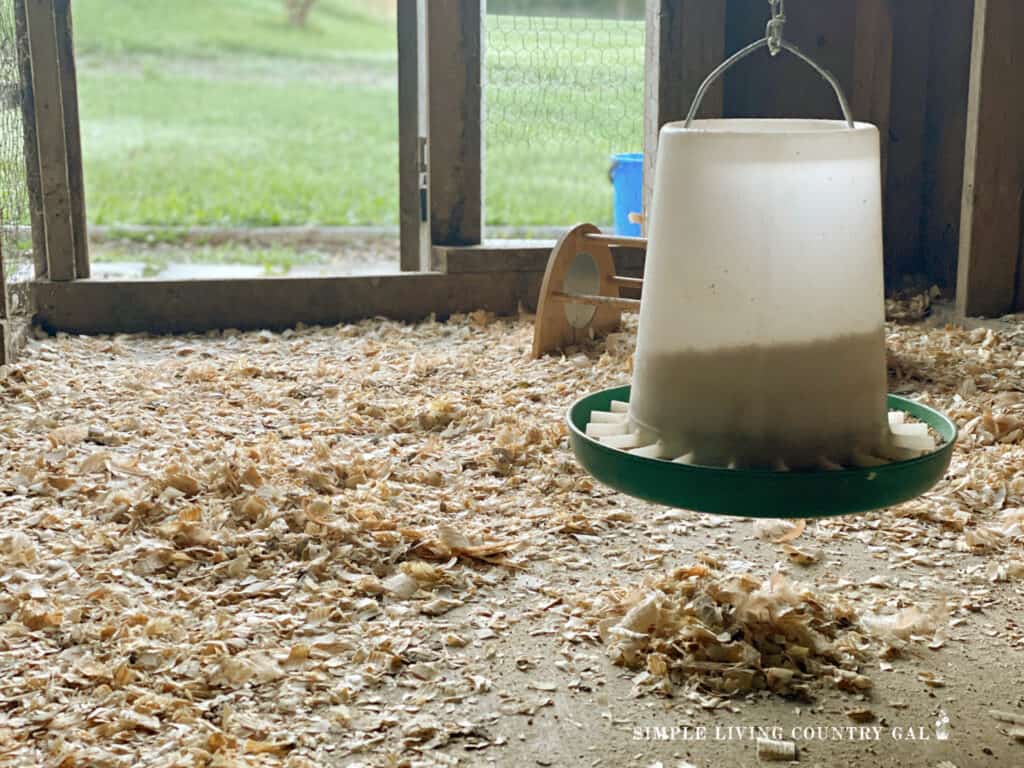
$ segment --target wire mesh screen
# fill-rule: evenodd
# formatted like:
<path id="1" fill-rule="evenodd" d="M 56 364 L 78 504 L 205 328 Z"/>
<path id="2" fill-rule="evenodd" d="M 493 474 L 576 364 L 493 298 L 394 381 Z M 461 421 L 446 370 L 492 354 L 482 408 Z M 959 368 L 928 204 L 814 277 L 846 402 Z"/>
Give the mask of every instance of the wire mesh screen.
<path id="1" fill-rule="evenodd" d="M 604 225 L 612 221 L 612 190 L 609 178 L 610 156 L 615 153 L 643 151 L 644 23 L 640 18 L 629 19 L 542 15 L 527 13 L 488 13 L 485 20 L 485 171 L 487 223 L 497 225 L 561 225 L 585 220 Z M 588 13 L 586 5 L 572 10 L 574 14 Z"/>
<path id="2" fill-rule="evenodd" d="M 21 97 L 14 4 L 11 0 L 0 0 L 0 246 L 5 277 L 8 284 L 23 282 L 32 276 L 31 236 L 28 193 L 24 155 Z"/>

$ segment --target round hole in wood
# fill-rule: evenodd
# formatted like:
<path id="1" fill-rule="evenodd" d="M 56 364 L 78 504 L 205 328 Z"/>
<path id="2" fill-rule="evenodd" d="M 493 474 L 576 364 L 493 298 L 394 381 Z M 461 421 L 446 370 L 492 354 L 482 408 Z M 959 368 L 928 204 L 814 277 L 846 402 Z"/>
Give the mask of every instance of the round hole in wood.
<path id="1" fill-rule="evenodd" d="M 575 256 L 564 281 L 564 292 L 571 294 L 584 294 L 597 295 L 600 291 L 600 275 L 596 262 L 589 253 L 581 252 Z M 591 305 L 567 303 L 563 305 L 567 320 L 572 327 L 579 329 L 586 328 L 591 322 L 598 307 Z"/>

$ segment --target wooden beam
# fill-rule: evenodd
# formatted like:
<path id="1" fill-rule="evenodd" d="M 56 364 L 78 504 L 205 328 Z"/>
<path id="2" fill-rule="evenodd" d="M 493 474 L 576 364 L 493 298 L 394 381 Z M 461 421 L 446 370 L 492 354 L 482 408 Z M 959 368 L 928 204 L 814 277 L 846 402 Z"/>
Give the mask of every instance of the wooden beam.
<path id="1" fill-rule="evenodd" d="M 425 0 L 398 0 L 397 10 L 398 81 L 399 148 L 400 260 L 402 271 L 416 271 L 429 269 L 429 232 L 425 146 L 427 133 L 426 118 L 426 17 Z"/>
<path id="2" fill-rule="evenodd" d="M 21 109 L 22 113 L 24 158 L 30 210 L 35 278 L 42 278 L 47 276 L 47 265 L 46 244 L 37 138 L 36 115 L 26 12 L 24 0 L 14 0 L 15 31 L 21 88 Z"/>
<path id="3" fill-rule="evenodd" d="M 66 142 L 69 197 L 74 240 L 75 278 L 80 279 L 89 277 L 90 273 L 81 141 L 80 132 L 76 69 L 73 38 L 73 27 L 70 0 L 54 0 L 55 17 L 65 141 Z"/>
<path id="4" fill-rule="evenodd" d="M 648 0 L 646 20 L 646 67 L 644 133 L 644 212 L 648 211 L 653 187 L 658 138 L 661 127 L 666 123 L 683 119 L 702 81 L 725 57 L 726 0 Z M 700 114 L 705 117 L 721 116 L 723 107 L 722 84 L 716 84 L 705 97 Z"/>
<path id="5" fill-rule="evenodd" d="M 948 297 L 955 291 L 961 206 L 963 193 L 964 160 L 974 0 L 936 0 L 931 16 L 931 41 L 925 138 L 925 155 L 923 167 L 924 217 L 922 228 L 923 269 L 932 283 L 937 284 Z"/>
<path id="6" fill-rule="evenodd" d="M 969 94 L 957 288 L 957 312 L 962 316 L 998 316 L 1024 308 L 1024 264 L 1022 258 L 1024 231 L 1024 95 L 1018 82 L 1024 67 L 1024 54 L 1019 43 L 1024 37 L 1024 5 L 1018 0 L 975 0 L 975 6 Z"/>
<path id="7" fill-rule="evenodd" d="M 379 316 L 413 322 L 433 314 L 439 317 L 482 309 L 505 315 L 515 314 L 520 307 L 535 308 L 543 272 L 498 272 L 451 275 L 423 272 L 360 277 L 318 278 L 273 278 L 164 281 L 151 280 L 125 281 L 82 280 L 66 282 L 37 281 L 33 286 L 36 311 L 35 321 L 47 330 L 89 334 L 124 332 L 176 333 L 227 328 L 250 329 L 284 329 L 298 324 L 327 325 Z"/>
<path id="8" fill-rule="evenodd" d="M 165 281 L 136 280 L 126 281 L 79 280 L 68 282 L 35 281 L 32 285 L 31 306 L 36 308 L 35 320 L 48 330 L 82 333 L 148 332 L 156 333 L 198 331 L 220 328 L 287 328 L 299 324 L 331 324 L 378 316 L 415 321 L 433 313 L 440 317 L 481 308 L 501 314 L 514 314 L 520 307 L 534 311 L 551 251 L 550 245 L 496 244 L 483 246 L 435 248 L 435 258 L 446 263 L 449 273 L 423 272 L 364 277 L 311 278 L 275 278 Z M 645 253 L 642 249 L 611 245 L 616 284 L 629 296 L 639 296 Z M 606 243 L 594 243 L 601 248 L 609 248 Z"/>
<path id="9" fill-rule="evenodd" d="M 483 0 L 430 0 L 426 3 L 427 15 L 428 98 L 428 170 L 432 245 L 473 245 L 481 242 L 483 223 L 483 151 L 481 126 L 482 86 L 482 24 Z"/>
<path id="10" fill-rule="evenodd" d="M 530 272 L 543 275 L 556 242 L 514 241 L 490 241 L 485 245 L 460 247 L 434 247 L 432 259 L 433 270 L 451 275 L 473 273 Z M 611 248 L 617 275 L 638 276 L 642 275 L 645 257 L 645 249 L 615 246 Z"/>
<path id="11" fill-rule="evenodd" d="M 36 126 L 37 147 L 40 171 L 42 203 L 47 257 L 47 274 L 51 281 L 70 281 L 76 278 L 74 236 L 68 170 L 68 162 L 54 6 L 52 0 L 24 0 L 31 60 Z"/>
<path id="12" fill-rule="evenodd" d="M 432 250 L 431 268 L 435 271 L 450 274 L 507 272 L 529 271 L 543 273 L 555 241 L 497 241 L 475 246 L 435 246 Z"/>

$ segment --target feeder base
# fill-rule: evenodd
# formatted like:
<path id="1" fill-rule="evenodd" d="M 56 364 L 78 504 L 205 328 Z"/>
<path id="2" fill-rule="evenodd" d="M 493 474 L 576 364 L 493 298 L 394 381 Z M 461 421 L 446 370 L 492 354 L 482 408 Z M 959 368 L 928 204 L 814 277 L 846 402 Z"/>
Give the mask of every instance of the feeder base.
<path id="1" fill-rule="evenodd" d="M 888 410 L 904 412 L 936 429 L 943 442 L 937 450 L 922 457 L 869 468 L 798 471 L 728 469 L 682 464 L 625 453 L 586 436 L 585 431 L 592 411 L 609 411 L 612 401 L 629 401 L 630 386 L 623 386 L 588 395 L 572 405 L 567 414 L 571 445 L 580 464 L 596 479 L 620 492 L 655 503 L 707 513 L 754 518 L 811 518 L 844 515 L 888 507 L 923 494 L 942 478 L 949 466 L 958 431 L 954 423 L 938 411 L 903 397 L 888 395 Z"/>

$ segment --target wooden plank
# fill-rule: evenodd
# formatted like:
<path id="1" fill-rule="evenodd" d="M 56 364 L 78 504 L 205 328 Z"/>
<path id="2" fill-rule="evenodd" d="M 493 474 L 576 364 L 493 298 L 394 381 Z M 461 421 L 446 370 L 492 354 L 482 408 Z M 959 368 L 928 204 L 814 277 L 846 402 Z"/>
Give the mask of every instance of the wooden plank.
<path id="1" fill-rule="evenodd" d="M 33 258 L 36 278 L 46 277 L 47 271 L 46 244 L 37 138 L 36 117 L 29 42 L 24 0 L 14 0 L 14 12 L 18 59 L 22 99 L 21 104 L 23 127 L 23 143 L 32 230 Z"/>
<path id="2" fill-rule="evenodd" d="M 428 269 L 429 241 L 429 225 L 426 215 L 426 198 L 425 157 L 421 157 L 421 138 L 426 138 L 425 60 L 425 0 L 398 0 L 397 9 L 399 153 L 400 261 L 402 271 L 416 271 Z"/>
<path id="3" fill-rule="evenodd" d="M 75 278 L 80 279 L 89 277 L 90 273 L 81 141 L 80 134 L 77 80 L 73 38 L 73 27 L 70 0 L 54 0 L 56 34 L 59 62 L 60 80 L 67 158 L 67 170 L 74 244 Z"/>
<path id="4" fill-rule="evenodd" d="M 473 245 L 481 242 L 483 222 L 483 151 L 481 126 L 482 86 L 482 0 L 430 0 L 427 5 L 428 107 L 428 170 L 432 245 Z"/>
<path id="5" fill-rule="evenodd" d="M 975 7 L 967 125 L 957 293 L 957 310 L 960 315 L 998 316 L 1024 307 L 1024 284 L 1021 277 L 1024 221 L 1024 97 L 1019 84 L 1019 76 L 1024 67 L 1024 53 L 1019 45 L 1024 33 L 1024 5 L 1017 0 L 976 0 Z"/>
<path id="6" fill-rule="evenodd" d="M 50 280 L 67 281 L 75 279 L 75 253 L 62 100 L 60 85 L 60 73 L 53 3 L 48 0 L 24 0 L 30 51 L 36 121 L 37 147 L 40 170 L 42 204 L 47 258 L 47 273 Z"/>
<path id="7" fill-rule="evenodd" d="M 700 85 L 710 71 L 721 62 L 725 55 L 726 0 L 650 0 L 647 4 L 646 27 L 646 67 L 644 133 L 645 141 L 643 206 L 645 213 L 649 208 L 653 184 L 659 131 L 664 124 L 684 118 Z M 700 113 L 704 117 L 720 116 L 722 112 L 723 89 L 721 84 L 716 84 L 705 96 Z"/>
<path id="8" fill-rule="evenodd" d="M 423 272 L 377 276 L 326 278 L 276 278 L 164 281 L 112 281 L 82 280 L 66 282 L 37 281 L 34 285 L 36 320 L 45 330 L 87 334 L 125 332 L 179 333 L 224 328 L 253 329 L 283 329 L 302 323 L 309 325 L 328 325 L 378 316 L 413 322 L 433 314 L 440 318 L 480 309 L 513 316 L 521 306 L 529 310 L 536 306 L 542 272 L 498 272 L 451 275 Z"/>
<path id="9" fill-rule="evenodd" d="M 955 289 L 964 170 L 964 159 L 974 0 L 937 0 L 931 16 L 932 27 L 925 137 L 925 155 L 923 167 L 923 215 L 922 234 L 923 268 L 930 282 L 938 285 L 946 295 L 952 296 Z"/>
<path id="10" fill-rule="evenodd" d="M 490 241 L 485 244 L 474 246 L 435 246 L 432 250 L 432 269 L 439 272 L 454 274 L 489 272 L 526 271 L 543 272 L 549 256 L 554 245 L 554 241 Z"/>
<path id="11" fill-rule="evenodd" d="M 543 275 L 554 246 L 554 241 L 542 242 L 490 241 L 484 245 L 459 247 L 433 247 L 433 270 L 450 274 L 509 272 L 532 272 Z M 613 246 L 611 250 L 617 274 L 642 275 L 646 250 Z"/>
<path id="12" fill-rule="evenodd" d="M 891 289 L 900 287 L 906 275 L 923 276 L 925 271 L 922 244 L 924 213 L 924 181 L 925 137 L 930 50 L 931 46 L 929 16 L 932 11 L 933 0 L 891 0 L 893 37 L 892 86 L 886 173 L 883 181 L 885 256 L 886 285 Z"/>

